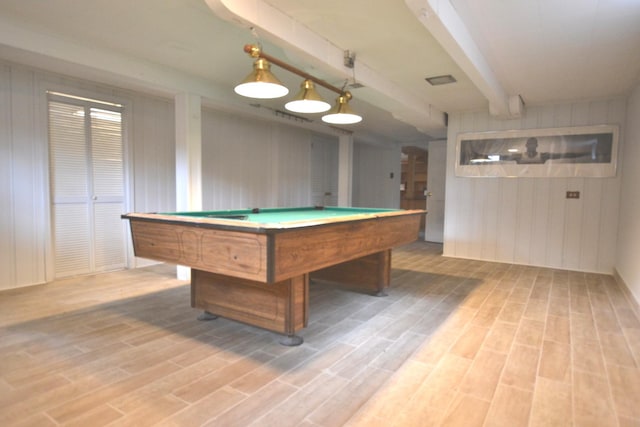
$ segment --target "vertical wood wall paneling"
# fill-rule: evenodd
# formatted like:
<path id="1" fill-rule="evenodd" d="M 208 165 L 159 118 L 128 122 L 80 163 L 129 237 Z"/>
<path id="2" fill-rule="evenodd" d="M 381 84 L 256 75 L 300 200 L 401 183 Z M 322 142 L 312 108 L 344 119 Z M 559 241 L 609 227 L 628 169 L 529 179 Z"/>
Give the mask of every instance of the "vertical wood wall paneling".
<path id="1" fill-rule="evenodd" d="M 599 271 L 609 272 L 608 268 L 616 263 L 616 246 L 618 230 L 621 182 L 619 172 L 616 179 L 608 179 L 603 182 L 604 189 L 599 208 L 601 209 L 603 221 L 600 222 L 599 233 L 598 260 Z M 621 140 L 624 144 L 624 136 L 621 134 Z"/>
<path id="2" fill-rule="evenodd" d="M 136 95 L 132 102 L 131 127 L 133 158 L 134 190 L 134 205 L 132 209 L 137 212 L 151 212 L 174 211 L 176 206 L 175 187 L 175 144 L 174 113 L 173 104 L 170 100 L 151 98 Z"/>
<path id="3" fill-rule="evenodd" d="M 549 246 L 550 235 L 549 230 L 550 217 L 549 219 L 550 205 L 549 194 L 552 181 L 544 179 L 536 179 L 534 182 L 534 187 L 532 215 L 532 233 L 530 257 L 529 264 L 536 265 L 547 265 L 547 250 Z"/>
<path id="4" fill-rule="evenodd" d="M 624 152 L 624 156 L 619 156 L 618 171 L 623 176 L 620 191 L 620 229 L 625 231 L 619 233 L 616 249 L 616 271 L 624 283 L 628 286 L 636 301 L 640 304 L 640 263 L 638 263 L 638 253 L 640 253 L 640 221 L 638 215 L 640 211 L 640 170 L 637 166 L 640 162 L 640 84 L 637 84 L 631 92 L 628 100 L 626 116 L 626 126 L 620 130 L 625 134 L 626 142 L 624 148 L 620 153 Z"/>
<path id="5" fill-rule="evenodd" d="M 214 110 L 203 110 L 203 205 L 205 209 L 229 209 L 255 207 L 301 206 L 310 204 L 311 185 L 310 166 L 310 132 L 298 128 L 256 120 L 250 120 Z"/>
<path id="6" fill-rule="evenodd" d="M 325 153 L 325 145 L 322 140 L 314 134 L 311 137 L 310 167 L 311 179 L 311 203 L 314 205 L 322 205 L 324 200 L 325 189 L 324 180 L 324 169 L 319 166 L 323 164 Z"/>
<path id="7" fill-rule="evenodd" d="M 38 162 L 39 158 L 37 154 L 39 142 L 35 114 L 37 109 L 36 102 L 40 98 L 35 95 L 36 91 L 35 76 L 33 72 L 12 72 L 11 77 L 11 119 L 13 175 L 12 181 L 15 239 L 15 282 L 22 284 L 32 284 L 44 281 L 44 270 L 43 257 L 45 240 L 37 233 L 42 231 L 42 219 L 44 215 L 41 196 L 43 190 L 42 185 L 42 178 L 39 172 L 43 166 Z"/>
<path id="8" fill-rule="evenodd" d="M 331 195 L 324 198 L 325 204 L 331 206 L 338 206 L 339 192 L 339 163 L 340 161 L 339 138 L 335 138 L 334 140 L 330 140 L 324 144 L 325 146 L 325 155 L 322 167 L 325 176 L 324 183 L 325 181 L 325 186 L 331 194 Z"/>
<path id="9" fill-rule="evenodd" d="M 516 244 L 528 244 L 528 242 L 517 242 L 518 210 L 518 198 L 524 196 L 518 194 L 518 180 L 507 178 L 501 179 L 502 183 L 499 208 L 497 212 L 489 212 L 493 215 L 497 214 L 499 224 L 496 253 L 499 259 L 509 260 L 509 262 L 514 262 L 514 257 Z M 481 182 L 478 182 L 478 187 L 475 191 L 482 192 Z M 469 242 L 470 245 L 476 245 L 478 242 Z M 467 178 L 468 180 L 477 181 L 471 178 Z"/>
<path id="10" fill-rule="evenodd" d="M 584 270 L 587 266 L 598 265 L 600 241 L 600 237 L 604 235 L 600 231 L 600 223 L 605 220 L 602 216 L 602 207 L 604 206 L 600 201 L 604 199 L 603 188 L 603 179 L 590 178 L 585 180 L 583 188 L 581 191 L 581 199 L 584 206 L 589 206 L 593 208 L 583 210 L 582 215 L 582 225 L 584 232 L 581 233 L 581 243 L 578 270 Z"/>
<path id="11" fill-rule="evenodd" d="M 564 236 L 565 228 L 565 211 L 566 205 L 565 200 L 567 188 L 566 179 L 560 179 L 554 178 L 549 188 L 550 192 L 546 195 L 549 200 L 548 222 L 547 235 L 548 235 L 545 265 L 557 268 L 562 268 L 563 264 L 564 244 L 565 240 Z"/>
<path id="12" fill-rule="evenodd" d="M 274 149 L 274 153 L 278 154 L 278 167 L 273 169 L 275 177 L 277 199 L 275 204 L 282 207 L 307 206 L 311 203 L 311 135 L 309 131 L 280 124 L 270 124 L 274 131 L 274 136 L 271 142 Z"/>
<path id="13" fill-rule="evenodd" d="M 271 193 L 271 159 L 269 147 L 271 137 L 269 128 L 259 121 L 248 121 L 222 113 L 204 109 L 202 134 L 203 142 L 202 164 L 203 172 L 203 209 L 229 209 L 254 207 L 267 205 L 265 196 Z"/>
<path id="14" fill-rule="evenodd" d="M 514 262 L 520 264 L 530 264 L 532 243 L 533 237 L 537 231 L 533 227 L 534 218 L 533 206 L 535 182 L 534 178 L 525 178 L 517 180 L 517 202 L 516 227 L 515 242 L 521 242 L 524 244 L 514 244 Z"/>
<path id="15" fill-rule="evenodd" d="M 480 216 L 481 220 L 480 226 L 482 231 L 482 237 L 481 254 L 480 259 L 495 259 L 496 255 L 498 230 L 502 227 L 498 220 L 497 216 L 489 215 L 487 211 L 498 204 L 499 197 L 501 193 L 501 180 L 491 179 L 486 180 L 486 195 Z"/>
<path id="16" fill-rule="evenodd" d="M 600 237 L 598 249 L 598 261 L 599 271 L 605 271 L 611 265 L 615 265 L 617 259 L 616 248 L 618 237 L 619 211 L 621 196 L 621 184 L 622 180 L 621 176 L 622 170 L 618 169 L 615 179 L 607 179 L 602 182 L 603 188 L 603 196 L 600 207 L 603 220 L 600 224 Z M 618 100 L 609 100 L 606 104 L 606 111 L 602 111 L 603 116 L 597 116 L 598 118 L 603 117 L 605 122 L 619 124 L 619 139 L 618 156 L 621 156 L 626 139 L 625 131 L 627 104 Z M 631 142 L 631 144 L 638 144 L 637 140 Z M 594 114 L 598 111 L 599 110 L 594 110 Z M 620 165 L 620 159 L 617 164 Z"/>
<path id="17" fill-rule="evenodd" d="M 268 148 L 267 153 L 270 159 L 268 168 L 263 168 L 260 172 L 268 177 L 270 183 L 270 187 L 269 191 L 262 195 L 264 202 L 251 205 L 257 207 L 277 207 L 281 206 L 280 201 L 282 194 L 286 193 L 285 189 L 279 187 L 280 180 L 279 177 L 279 170 L 287 161 L 281 157 L 280 149 L 281 145 L 281 136 L 278 128 L 263 122 L 263 124 L 268 131 L 268 137 L 263 142 Z M 249 196 L 260 198 L 260 194 L 253 195 L 253 191 Z M 260 189 L 256 189 L 255 192 L 260 192 Z M 271 195 L 268 198 L 263 198 L 267 195 Z"/>
<path id="18" fill-rule="evenodd" d="M 0 254 L 0 289 L 15 286 L 15 254 L 14 211 L 13 188 L 14 184 L 13 177 L 13 153 L 11 115 L 12 110 L 11 95 L 11 67 L 0 64 L 0 105 L 4 106 L 0 110 L 0 198 L 3 202 L 3 207 L 0 211 Z"/>
<path id="19" fill-rule="evenodd" d="M 168 212 L 175 211 L 176 206 L 175 157 L 175 118 L 173 102 L 167 99 L 149 97 L 138 94 L 134 94 L 130 104 L 130 122 L 126 124 L 130 136 L 129 149 L 133 154 L 131 159 L 133 163 L 128 169 L 132 171 L 133 176 L 132 191 L 133 205 L 130 210 L 137 212 Z M 133 258 L 133 251 L 130 246 L 130 259 L 136 259 L 131 267 L 141 267 L 158 262 L 143 258 Z"/>
<path id="20" fill-rule="evenodd" d="M 449 121 L 447 187 L 444 254 L 450 256 L 587 271 L 612 273 L 614 264 L 620 184 L 619 174 L 614 178 L 457 178 L 454 173 L 456 136 L 462 132 L 581 126 L 595 124 L 624 124 L 625 99 L 607 100 L 528 108 L 521 119 L 503 120 L 496 119 L 483 112 L 452 114 Z M 580 199 L 565 199 L 568 190 L 580 192 Z M 620 132 L 620 144 L 624 144 L 624 135 Z"/>

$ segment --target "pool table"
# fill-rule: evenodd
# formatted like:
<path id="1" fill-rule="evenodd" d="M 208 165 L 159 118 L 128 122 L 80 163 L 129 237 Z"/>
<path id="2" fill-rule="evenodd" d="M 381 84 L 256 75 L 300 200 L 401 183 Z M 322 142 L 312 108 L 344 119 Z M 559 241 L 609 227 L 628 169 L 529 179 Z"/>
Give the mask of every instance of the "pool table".
<path id="1" fill-rule="evenodd" d="M 130 213 L 121 216 L 130 222 L 135 255 L 191 267 L 191 306 L 204 311 L 201 320 L 212 319 L 220 316 L 277 332 L 285 336 L 280 342 L 285 345 L 299 345 L 304 341 L 295 333 L 307 326 L 309 298 L 308 288 L 310 279 L 328 281 L 382 295 L 390 282 L 391 248 L 417 240 L 423 210 L 407 210 L 331 207 L 299 207 L 190 212 L 150 213 Z"/>

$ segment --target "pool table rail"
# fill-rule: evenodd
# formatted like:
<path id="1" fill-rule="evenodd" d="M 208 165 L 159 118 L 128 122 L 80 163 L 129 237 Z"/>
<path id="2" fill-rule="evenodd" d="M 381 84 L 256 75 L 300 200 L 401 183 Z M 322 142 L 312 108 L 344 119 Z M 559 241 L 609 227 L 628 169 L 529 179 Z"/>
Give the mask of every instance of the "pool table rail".
<path id="1" fill-rule="evenodd" d="M 322 223 L 316 220 L 311 226 L 298 223 L 294 226 L 274 228 L 237 226 L 230 227 L 228 223 L 246 222 L 220 219 L 175 217 L 159 214 L 127 214 L 122 216 L 130 222 L 135 256 L 184 265 L 205 271 L 269 283 L 273 283 L 316 270 L 412 242 L 417 239 L 420 217 L 425 211 L 409 210 L 370 215 L 354 215 L 340 219 L 333 217 Z"/>

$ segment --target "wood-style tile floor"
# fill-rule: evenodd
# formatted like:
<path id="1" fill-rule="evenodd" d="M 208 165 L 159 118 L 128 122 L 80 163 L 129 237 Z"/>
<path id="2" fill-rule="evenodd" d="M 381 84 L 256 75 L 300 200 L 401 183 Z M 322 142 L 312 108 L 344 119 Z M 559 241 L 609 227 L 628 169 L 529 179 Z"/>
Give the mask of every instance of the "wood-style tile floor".
<path id="1" fill-rule="evenodd" d="M 276 334 L 223 319 L 207 322 L 196 321 L 197 311 L 189 307 L 189 285 L 176 279 L 170 265 L 63 280 L 40 286 L 0 292 L 0 425 L 5 426 L 273 426 L 631 426 L 640 426 L 640 324 L 633 307 L 610 276 L 446 258 L 440 256 L 441 246 L 420 242 L 394 250 L 392 284 L 388 297 L 380 298 L 348 291 L 323 283 L 311 284 L 310 326 L 301 332 L 306 343 L 294 348 L 280 346 Z"/>

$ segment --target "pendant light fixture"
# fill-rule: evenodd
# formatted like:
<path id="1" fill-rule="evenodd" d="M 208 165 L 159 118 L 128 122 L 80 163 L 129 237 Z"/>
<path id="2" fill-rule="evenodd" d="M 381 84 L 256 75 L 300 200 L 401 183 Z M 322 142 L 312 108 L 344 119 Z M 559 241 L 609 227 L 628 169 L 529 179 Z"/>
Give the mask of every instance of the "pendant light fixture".
<path id="1" fill-rule="evenodd" d="M 290 111 L 302 113 L 317 113 L 324 112 L 330 109 L 331 105 L 323 100 L 322 98 L 315 89 L 313 82 L 309 79 L 305 79 L 301 85 L 301 89 L 292 101 L 290 101 L 285 104 L 285 108 Z"/>
<path id="2" fill-rule="evenodd" d="M 270 64 L 266 59 L 259 57 L 260 49 L 252 45 L 252 49 L 248 52 L 251 56 L 256 58 L 253 67 L 253 71 L 238 85 L 233 90 L 238 94 L 247 97 L 261 99 L 266 99 L 279 98 L 287 95 L 289 91 L 287 87 L 282 84 L 270 71 Z"/>
<path id="3" fill-rule="evenodd" d="M 352 96 L 349 91 L 345 92 L 336 99 L 336 104 L 327 114 L 322 117 L 322 121 L 332 124 L 354 124 L 361 121 L 362 117 L 356 114 L 349 105 L 348 103 Z"/>
<path id="4" fill-rule="evenodd" d="M 287 94 L 289 90 L 270 72 L 270 65 L 274 64 L 305 79 L 301 85 L 301 89 L 294 98 L 285 105 L 286 110 L 301 113 L 319 113 L 329 110 L 330 104 L 324 101 L 315 89 L 314 83 L 339 94 L 336 104 L 322 119 L 325 123 L 338 124 L 351 124 L 360 122 L 363 118 L 355 113 L 348 104 L 352 96 L 350 92 L 336 87 L 280 60 L 264 53 L 259 46 L 246 44 L 243 50 L 255 59 L 253 70 L 242 83 L 235 87 L 235 92 L 246 97 L 262 99 L 283 97 Z"/>

